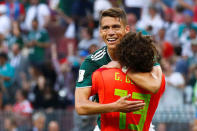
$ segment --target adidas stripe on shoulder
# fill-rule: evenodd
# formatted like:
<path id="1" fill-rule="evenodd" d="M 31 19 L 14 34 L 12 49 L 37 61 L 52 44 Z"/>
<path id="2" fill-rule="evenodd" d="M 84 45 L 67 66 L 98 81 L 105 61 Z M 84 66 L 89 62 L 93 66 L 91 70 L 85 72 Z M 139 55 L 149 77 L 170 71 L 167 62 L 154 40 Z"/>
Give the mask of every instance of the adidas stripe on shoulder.
<path id="1" fill-rule="evenodd" d="M 103 49 L 97 52 L 91 56 L 91 58 L 94 62 L 95 61 L 102 59 L 106 53 L 106 51 L 104 47 Z"/>

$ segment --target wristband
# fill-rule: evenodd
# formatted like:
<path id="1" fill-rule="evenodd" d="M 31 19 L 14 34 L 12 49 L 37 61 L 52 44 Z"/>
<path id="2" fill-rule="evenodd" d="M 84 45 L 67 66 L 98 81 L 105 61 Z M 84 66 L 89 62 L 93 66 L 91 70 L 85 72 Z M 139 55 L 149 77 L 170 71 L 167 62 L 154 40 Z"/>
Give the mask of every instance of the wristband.
<path id="1" fill-rule="evenodd" d="M 129 70 L 130 69 L 125 66 L 122 67 L 122 72 L 126 74 L 128 73 Z"/>

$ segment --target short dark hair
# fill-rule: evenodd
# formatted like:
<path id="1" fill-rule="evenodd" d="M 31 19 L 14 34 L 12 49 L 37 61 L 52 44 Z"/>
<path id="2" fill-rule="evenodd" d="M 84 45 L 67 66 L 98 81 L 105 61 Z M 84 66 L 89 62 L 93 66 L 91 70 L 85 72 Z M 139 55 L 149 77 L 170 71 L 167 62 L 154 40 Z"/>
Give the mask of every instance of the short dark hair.
<path id="1" fill-rule="evenodd" d="M 101 11 L 100 16 L 100 24 L 101 26 L 101 21 L 103 17 L 107 17 L 107 16 L 111 17 L 115 17 L 120 18 L 121 21 L 122 19 L 123 24 L 126 25 L 127 25 L 127 18 L 126 13 L 123 9 L 119 8 L 109 8 L 109 9 Z"/>
<path id="2" fill-rule="evenodd" d="M 130 32 L 126 34 L 121 41 L 120 44 L 118 44 L 115 51 L 115 55 L 118 60 L 122 66 L 124 66 L 128 67 L 134 72 L 149 72 L 151 71 L 153 67 L 155 62 L 156 62 L 158 57 L 158 53 L 154 45 L 154 42 L 151 36 L 146 36 L 141 34 L 141 32 L 138 33 Z"/>

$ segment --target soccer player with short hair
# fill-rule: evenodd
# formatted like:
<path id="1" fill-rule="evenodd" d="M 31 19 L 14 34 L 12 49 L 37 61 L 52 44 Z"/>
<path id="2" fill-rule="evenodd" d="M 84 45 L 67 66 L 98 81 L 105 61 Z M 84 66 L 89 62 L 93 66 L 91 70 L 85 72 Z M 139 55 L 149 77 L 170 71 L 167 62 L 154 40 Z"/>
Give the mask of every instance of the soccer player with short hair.
<path id="1" fill-rule="evenodd" d="M 130 101 L 137 100 L 146 102 L 144 108 L 138 111 L 134 112 L 129 112 L 125 113 L 121 112 L 113 112 L 105 113 L 101 114 L 101 131 L 135 131 L 148 131 L 154 114 L 158 105 L 160 99 L 165 89 L 165 79 L 163 74 L 162 78 L 162 82 L 160 88 L 157 93 L 152 93 L 139 87 L 131 80 L 126 75 L 121 69 L 113 68 L 100 68 L 94 72 L 92 78 L 92 82 L 91 95 L 98 94 L 99 98 L 99 103 L 103 104 L 107 104 L 112 103 L 129 94 L 132 96 L 129 99 Z M 144 72 L 150 72 L 152 69 L 156 60 L 157 55 L 157 51 L 150 36 L 142 36 L 141 33 L 133 33 L 129 32 L 131 33 L 126 34 L 119 45 L 117 45 L 116 50 L 114 54 L 121 65 L 128 67 L 130 71 L 135 73 Z"/>

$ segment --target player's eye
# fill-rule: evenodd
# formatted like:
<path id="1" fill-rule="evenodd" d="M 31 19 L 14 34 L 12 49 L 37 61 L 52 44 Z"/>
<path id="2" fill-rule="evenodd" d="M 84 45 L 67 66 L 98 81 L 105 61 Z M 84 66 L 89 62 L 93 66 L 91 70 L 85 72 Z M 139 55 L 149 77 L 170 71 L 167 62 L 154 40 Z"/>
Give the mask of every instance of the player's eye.
<path id="1" fill-rule="evenodd" d="M 102 30 L 106 30 L 109 29 L 109 26 L 104 26 L 103 25 Z"/>
<path id="2" fill-rule="evenodd" d="M 121 28 L 121 26 L 119 25 L 113 25 L 112 28 L 117 29 Z"/>

